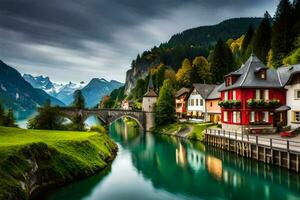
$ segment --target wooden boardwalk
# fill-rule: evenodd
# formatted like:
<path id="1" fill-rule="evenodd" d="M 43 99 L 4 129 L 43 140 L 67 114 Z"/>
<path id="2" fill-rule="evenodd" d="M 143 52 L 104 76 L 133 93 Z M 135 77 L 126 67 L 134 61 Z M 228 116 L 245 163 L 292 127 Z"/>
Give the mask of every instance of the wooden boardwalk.
<path id="1" fill-rule="evenodd" d="M 229 151 L 234 152 L 242 156 L 278 166 L 283 167 L 299 172 L 300 141 L 298 139 L 290 139 L 286 140 L 272 136 L 262 136 L 245 134 L 230 132 L 219 129 L 206 129 L 205 134 L 205 142 L 210 145 Z"/>

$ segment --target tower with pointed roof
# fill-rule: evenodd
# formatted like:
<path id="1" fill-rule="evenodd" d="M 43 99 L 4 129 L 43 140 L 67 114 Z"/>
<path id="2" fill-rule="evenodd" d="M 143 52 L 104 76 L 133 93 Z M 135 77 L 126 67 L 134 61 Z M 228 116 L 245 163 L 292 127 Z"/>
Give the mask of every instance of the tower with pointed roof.
<path id="1" fill-rule="evenodd" d="M 154 87 L 152 77 L 150 73 L 150 77 L 149 79 L 147 92 L 144 94 L 142 102 L 142 110 L 146 112 L 154 112 L 154 104 L 156 103 L 158 96 L 154 90 Z"/>

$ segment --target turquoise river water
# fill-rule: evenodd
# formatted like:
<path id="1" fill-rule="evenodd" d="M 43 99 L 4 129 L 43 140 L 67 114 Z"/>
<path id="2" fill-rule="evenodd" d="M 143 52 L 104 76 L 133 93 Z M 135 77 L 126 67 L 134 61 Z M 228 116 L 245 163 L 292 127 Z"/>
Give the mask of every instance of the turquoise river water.
<path id="1" fill-rule="evenodd" d="M 150 133 L 140 133 L 138 128 L 126 126 L 121 119 L 110 126 L 110 135 L 119 147 L 119 152 L 111 167 L 100 173 L 86 179 L 78 181 L 48 193 L 46 198 L 50 200 L 77 200 L 81 199 L 86 200 L 149 200 L 204 199 L 220 200 L 218 199 L 232 199 L 275 200 L 293 200 L 300 199 L 300 178 L 298 174 L 279 168 L 242 158 L 234 154 L 210 147 L 198 142 L 193 142 L 168 136 L 154 135 Z"/>

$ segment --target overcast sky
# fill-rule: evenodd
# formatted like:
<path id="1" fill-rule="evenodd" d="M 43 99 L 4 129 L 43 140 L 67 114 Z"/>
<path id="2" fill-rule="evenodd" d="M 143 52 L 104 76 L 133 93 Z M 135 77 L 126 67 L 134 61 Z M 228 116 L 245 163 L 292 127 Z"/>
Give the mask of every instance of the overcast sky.
<path id="1" fill-rule="evenodd" d="M 135 58 L 137 54 L 149 49 L 154 46 L 166 41 L 174 34 L 189 28 L 217 23 L 225 19 L 235 17 L 262 16 L 266 10 L 273 16 L 279 0 L 47 0 L 0 0 L 0 59 L 17 69 L 22 73 L 29 73 L 35 75 L 49 75 L 52 81 L 61 82 L 76 81 L 87 81 L 95 77 L 102 77 L 109 80 L 113 79 L 125 82 L 125 73 L 130 67 L 131 60 Z"/>

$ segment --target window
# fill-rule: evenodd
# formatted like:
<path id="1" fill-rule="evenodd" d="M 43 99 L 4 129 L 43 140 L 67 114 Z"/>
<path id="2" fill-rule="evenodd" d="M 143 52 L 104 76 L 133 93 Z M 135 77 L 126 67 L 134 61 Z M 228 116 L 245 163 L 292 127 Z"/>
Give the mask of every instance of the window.
<path id="1" fill-rule="evenodd" d="M 269 112 L 268 111 L 264 111 L 263 114 L 263 119 L 262 117 L 263 122 L 269 122 Z"/>
<path id="2" fill-rule="evenodd" d="M 233 114 L 233 122 L 236 123 L 240 123 L 241 119 L 240 118 L 240 112 L 238 111 L 234 111 Z"/>
<path id="3" fill-rule="evenodd" d="M 292 121 L 296 122 L 300 122 L 300 111 L 293 111 L 294 120 Z"/>
<path id="4" fill-rule="evenodd" d="M 203 99 L 200 99 L 200 106 L 203 106 Z"/>
<path id="5" fill-rule="evenodd" d="M 263 71 L 261 74 L 261 78 L 264 79 L 265 79 L 265 73 Z"/>
<path id="6" fill-rule="evenodd" d="M 212 101 L 211 103 L 210 101 L 210 107 L 214 106 L 213 105 Z"/>
<path id="7" fill-rule="evenodd" d="M 250 122 L 255 122 L 255 112 L 253 111 L 251 111 L 250 116 Z"/>
<path id="8" fill-rule="evenodd" d="M 255 92 L 255 99 L 260 99 L 260 90 L 258 88 Z"/>
<path id="9" fill-rule="evenodd" d="M 225 111 L 223 113 L 223 120 L 224 122 L 228 122 L 228 113 L 229 112 Z"/>
<path id="10" fill-rule="evenodd" d="M 300 99 L 300 90 L 295 90 L 295 99 Z"/>
<path id="11" fill-rule="evenodd" d="M 225 91 L 224 94 L 224 100 L 228 100 L 228 91 Z"/>
<path id="12" fill-rule="evenodd" d="M 233 85 L 232 84 L 232 79 L 233 78 L 229 77 L 227 79 L 227 86 Z"/>
<path id="13" fill-rule="evenodd" d="M 196 106 L 198 106 L 198 99 L 196 99 Z"/>
<path id="14" fill-rule="evenodd" d="M 194 99 L 192 99 L 191 102 L 191 106 L 194 106 Z"/>
<path id="15" fill-rule="evenodd" d="M 264 91 L 264 100 L 269 100 L 269 90 L 267 89 L 265 90 Z"/>
<path id="16" fill-rule="evenodd" d="M 232 100 L 236 100 L 236 90 L 233 90 L 232 99 Z"/>

